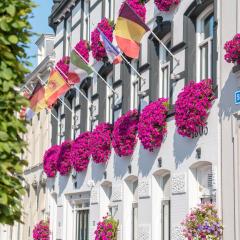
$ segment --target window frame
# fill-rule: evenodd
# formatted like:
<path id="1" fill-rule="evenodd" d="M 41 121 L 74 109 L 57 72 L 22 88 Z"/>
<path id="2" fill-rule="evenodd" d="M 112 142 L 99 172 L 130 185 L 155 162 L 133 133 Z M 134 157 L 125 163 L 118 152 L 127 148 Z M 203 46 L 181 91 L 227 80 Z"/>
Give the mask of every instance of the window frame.
<path id="1" fill-rule="evenodd" d="M 214 48 L 213 50 L 214 32 L 214 23 L 213 26 L 213 36 L 209 36 L 208 38 L 204 38 L 204 23 L 207 18 L 212 15 L 214 20 L 214 8 L 213 4 L 210 4 L 205 10 L 201 12 L 201 14 L 197 17 L 196 22 L 196 82 L 199 82 L 204 79 L 213 77 L 213 54 Z M 202 65 L 203 65 L 207 64 L 201 64 L 203 63 L 201 55 L 202 53 L 201 49 L 202 50 L 206 45 L 208 50 L 207 55 L 208 63 L 207 70 L 208 76 L 204 77 L 202 71 Z"/>
<path id="2" fill-rule="evenodd" d="M 171 87 L 171 79 L 172 65 L 171 61 L 172 61 L 171 57 L 164 47 L 161 45 L 159 45 L 159 91 L 158 93 L 160 98 L 166 98 L 170 99 Z M 171 33 L 168 33 L 162 40 L 162 41 L 166 46 L 170 45 L 171 47 Z M 164 74 L 163 70 L 167 70 L 168 78 L 166 79 L 164 78 Z M 167 86 L 167 88 L 164 87 Z"/>

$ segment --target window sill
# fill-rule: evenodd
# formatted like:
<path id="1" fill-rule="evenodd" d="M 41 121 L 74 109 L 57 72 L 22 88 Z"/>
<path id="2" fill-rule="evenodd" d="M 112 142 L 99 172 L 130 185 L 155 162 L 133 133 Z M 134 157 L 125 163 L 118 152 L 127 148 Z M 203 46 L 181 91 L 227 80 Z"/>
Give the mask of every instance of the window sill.
<path id="1" fill-rule="evenodd" d="M 237 66 L 234 66 L 232 72 L 233 70 L 233 72 L 240 81 L 240 65 L 235 65 Z"/>

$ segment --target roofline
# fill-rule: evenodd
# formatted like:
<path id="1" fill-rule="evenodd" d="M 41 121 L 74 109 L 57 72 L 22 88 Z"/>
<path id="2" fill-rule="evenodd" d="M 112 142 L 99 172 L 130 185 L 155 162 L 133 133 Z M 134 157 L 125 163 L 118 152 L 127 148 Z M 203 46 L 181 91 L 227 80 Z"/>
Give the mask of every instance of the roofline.
<path id="1" fill-rule="evenodd" d="M 42 39 L 42 38 L 46 37 L 53 38 L 53 40 L 55 35 L 50 33 L 45 33 L 47 34 L 44 33 L 42 34 L 41 34 L 39 38 L 36 40 L 35 45 L 39 45 L 38 44 Z"/>

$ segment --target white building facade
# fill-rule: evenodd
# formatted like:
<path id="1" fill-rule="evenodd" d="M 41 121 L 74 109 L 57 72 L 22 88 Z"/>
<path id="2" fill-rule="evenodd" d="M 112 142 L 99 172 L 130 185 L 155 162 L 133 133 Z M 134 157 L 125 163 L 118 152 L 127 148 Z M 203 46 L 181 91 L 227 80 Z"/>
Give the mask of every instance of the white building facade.
<path id="1" fill-rule="evenodd" d="M 224 43 L 232 38 L 240 28 L 240 0 L 234 0 L 230 3 L 222 0 L 182 0 L 178 6 L 168 13 L 159 12 L 151 0 L 146 3 L 147 13 L 146 22 L 158 37 L 164 42 L 179 61 L 178 65 L 150 34 L 146 34 L 141 44 L 140 60 L 131 62 L 146 80 L 145 82 L 139 79 L 124 62 L 114 66 L 107 63 L 98 63 L 97 68 L 99 72 L 121 97 L 117 98 L 96 75 L 90 76 L 77 85 L 96 108 L 91 110 L 90 105 L 80 94 L 72 89 L 61 99 L 74 111 L 74 116 L 60 101 L 51 112 L 58 118 L 59 124 L 53 117 L 51 121 L 51 145 L 60 144 L 67 139 L 75 139 L 80 133 L 93 130 L 98 123 L 103 122 L 114 123 L 119 117 L 130 109 L 142 110 L 147 104 L 161 97 L 168 97 L 171 105 L 167 120 L 168 133 L 161 147 L 153 152 L 145 151 L 139 140 L 132 156 L 128 158 L 117 157 L 113 149 L 107 165 L 97 164 L 91 161 L 86 172 L 82 173 L 71 172 L 70 176 L 57 176 L 47 181 L 48 195 L 48 207 L 50 219 L 50 227 L 53 240 L 93 240 L 97 223 L 108 211 L 120 222 L 118 240 L 177 240 L 184 239 L 181 233 L 181 222 L 191 208 L 202 202 L 210 201 L 215 203 L 223 220 L 224 226 L 224 239 L 240 239 L 239 224 L 240 219 L 239 174 L 240 169 L 239 160 L 239 108 L 233 101 L 234 91 L 240 88 L 240 80 L 239 69 L 224 61 Z M 80 39 L 90 40 L 90 33 L 103 17 L 116 20 L 122 2 L 111 0 L 64 0 L 55 2 L 49 22 L 55 33 L 54 50 L 57 61 L 67 55 Z M 174 107 L 178 94 L 191 79 L 197 82 L 212 77 L 215 93 L 217 97 L 210 111 L 206 126 L 190 139 L 181 137 L 176 130 L 174 115 Z"/>

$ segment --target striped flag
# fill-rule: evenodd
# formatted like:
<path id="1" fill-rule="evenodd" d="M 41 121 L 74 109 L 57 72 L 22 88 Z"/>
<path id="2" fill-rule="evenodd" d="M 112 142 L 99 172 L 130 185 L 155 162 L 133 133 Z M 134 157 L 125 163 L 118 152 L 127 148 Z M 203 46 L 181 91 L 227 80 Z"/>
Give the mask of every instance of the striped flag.
<path id="1" fill-rule="evenodd" d="M 47 85 L 45 87 L 45 99 L 47 103 L 48 106 L 50 107 L 56 102 L 59 97 L 67 92 L 70 88 L 70 86 L 65 80 L 62 76 L 56 69 L 52 69 L 52 70 L 49 77 Z"/>
<path id="2" fill-rule="evenodd" d="M 71 59 L 70 63 L 69 72 L 70 72 L 74 73 L 78 75 L 80 79 L 80 81 L 87 77 L 88 76 L 93 72 L 92 68 L 87 64 L 87 62 L 82 59 L 82 57 L 75 48 L 74 48 L 71 53 Z"/>
<path id="3" fill-rule="evenodd" d="M 117 64 L 121 62 L 122 60 L 121 56 L 121 52 L 112 44 L 102 31 L 98 28 L 96 29 L 99 31 L 100 35 L 100 40 L 102 41 L 107 54 L 109 62 L 115 64 Z"/>
<path id="4" fill-rule="evenodd" d="M 123 52 L 129 57 L 136 59 L 139 57 L 140 47 L 140 43 L 142 38 L 146 32 L 150 30 L 149 28 L 136 13 L 128 4 L 129 3 L 125 2 L 121 10 L 115 26 L 115 30 L 114 32 L 117 43 L 121 51 Z"/>
<path id="5" fill-rule="evenodd" d="M 30 107 L 33 112 L 38 113 L 44 109 L 47 108 L 47 104 L 45 100 L 45 90 L 41 83 L 39 82 L 38 82 L 34 90 L 29 99 L 30 103 Z"/>

